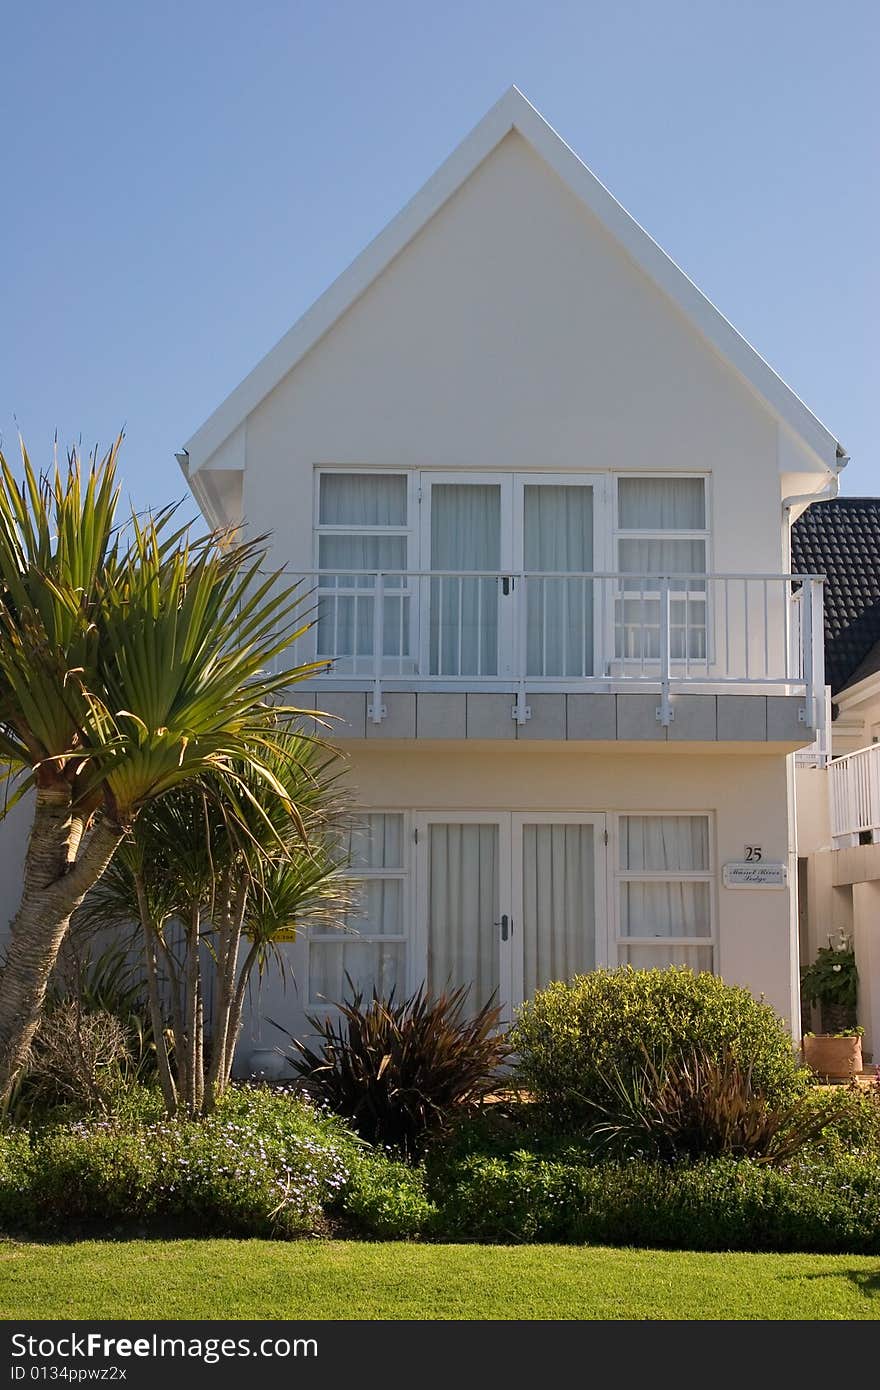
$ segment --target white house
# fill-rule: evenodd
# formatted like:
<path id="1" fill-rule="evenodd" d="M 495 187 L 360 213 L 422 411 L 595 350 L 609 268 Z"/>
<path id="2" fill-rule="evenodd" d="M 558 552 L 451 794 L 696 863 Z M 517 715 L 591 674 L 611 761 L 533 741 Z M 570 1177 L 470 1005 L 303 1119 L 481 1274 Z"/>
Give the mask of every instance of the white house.
<path id="1" fill-rule="evenodd" d="M 825 722 L 821 581 L 791 575 L 790 522 L 816 497 L 833 497 L 846 455 L 840 444 L 623 208 L 517 90 L 510 89 L 410 202 L 198 430 L 178 457 L 207 520 L 271 533 L 272 562 L 302 577 L 317 617 L 300 655 L 327 661 L 327 672 L 300 692 L 304 703 L 335 715 L 360 813 L 363 904 L 348 933 L 302 934 L 289 950 L 295 986 L 267 982 L 258 1012 L 304 1028 L 304 1014 L 343 996 L 346 973 L 369 989 L 469 982 L 475 1003 L 497 990 L 507 1011 L 546 982 L 603 964 L 689 964 L 751 987 L 799 1028 L 794 753 L 814 743 Z"/>

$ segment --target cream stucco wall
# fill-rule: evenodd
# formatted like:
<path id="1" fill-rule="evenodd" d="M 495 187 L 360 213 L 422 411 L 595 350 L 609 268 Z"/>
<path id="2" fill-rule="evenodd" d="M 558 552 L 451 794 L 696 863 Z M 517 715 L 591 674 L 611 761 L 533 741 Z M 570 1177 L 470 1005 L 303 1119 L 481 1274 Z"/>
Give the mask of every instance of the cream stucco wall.
<path id="1" fill-rule="evenodd" d="M 405 751 L 398 747 L 359 747 L 352 753 L 347 776 L 360 807 L 379 810 L 562 811 L 601 812 L 707 812 L 711 815 L 715 872 L 713 890 L 718 938 L 717 970 L 725 979 L 764 994 L 778 1011 L 797 1028 L 796 949 L 792 923 L 794 907 L 794 864 L 789 837 L 787 772 L 785 759 L 779 755 L 702 756 L 682 757 L 670 752 L 600 753 L 558 745 L 463 748 L 410 745 Z M 243 1054 L 260 1038 L 260 1016 L 287 1020 L 290 1027 L 303 1027 L 300 994 L 306 971 L 305 944 L 301 942 L 287 949 L 294 979 L 284 992 L 278 979 L 267 979 L 243 1040 Z M 746 843 L 762 844 L 765 860 L 788 864 L 790 888 L 734 890 L 722 887 L 720 869 L 725 862 L 742 860 Z M 613 863 L 608 863 L 609 893 L 614 891 Z M 263 1027 L 263 1040 L 275 1041 L 278 1035 Z"/>
<path id="2" fill-rule="evenodd" d="M 9 925 L 18 908 L 22 889 L 22 877 L 27 839 L 33 815 L 33 798 L 28 796 L 14 806 L 9 813 L 0 823 L 0 951 L 7 940 Z"/>
<path id="3" fill-rule="evenodd" d="M 795 772 L 797 818 L 797 846 L 799 856 L 806 856 L 818 851 L 831 850 L 831 838 L 829 780 L 827 771 L 820 767 L 798 766 Z"/>
<path id="4" fill-rule="evenodd" d="M 255 532 L 273 531 L 276 558 L 298 568 L 311 569 L 313 471 L 317 464 L 520 470 L 627 469 L 646 471 L 693 470 L 710 472 L 714 544 L 709 566 L 716 571 L 781 571 L 786 563 L 779 499 L 789 481 L 809 479 L 810 460 L 756 397 L 521 138 L 513 132 L 303 360 L 248 417 L 245 430 L 244 515 Z"/>

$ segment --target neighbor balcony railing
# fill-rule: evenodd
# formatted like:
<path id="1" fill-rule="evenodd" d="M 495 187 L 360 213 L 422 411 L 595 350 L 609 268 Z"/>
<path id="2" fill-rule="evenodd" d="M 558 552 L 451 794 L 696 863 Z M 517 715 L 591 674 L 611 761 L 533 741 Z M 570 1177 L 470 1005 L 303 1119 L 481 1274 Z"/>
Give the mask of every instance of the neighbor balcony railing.
<path id="1" fill-rule="evenodd" d="M 311 625 L 293 649 L 296 660 L 326 662 L 320 685 L 372 692 L 371 720 L 382 722 L 385 690 L 495 690 L 514 694 L 513 716 L 521 723 L 528 717 L 528 692 L 646 690 L 659 694 L 658 717 L 663 724 L 672 720 L 671 694 L 684 691 L 803 694 L 807 728 L 820 727 L 824 697 L 822 580 L 808 575 L 573 573 L 338 570 L 283 576 L 301 582 Z"/>
<path id="2" fill-rule="evenodd" d="M 880 743 L 832 760 L 828 766 L 831 795 L 831 829 L 834 848 L 847 848 L 863 843 L 880 843 Z"/>

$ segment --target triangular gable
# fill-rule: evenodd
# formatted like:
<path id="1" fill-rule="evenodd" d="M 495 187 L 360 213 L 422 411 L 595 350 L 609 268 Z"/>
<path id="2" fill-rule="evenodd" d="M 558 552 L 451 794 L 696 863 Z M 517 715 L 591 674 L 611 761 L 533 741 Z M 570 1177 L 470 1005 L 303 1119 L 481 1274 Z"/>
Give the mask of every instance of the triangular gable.
<path id="1" fill-rule="evenodd" d="M 279 382 L 283 380 L 409 244 L 509 133 L 514 129 L 557 174 L 571 192 L 589 209 L 640 269 L 676 304 L 700 334 L 780 420 L 785 422 L 829 470 L 837 471 L 846 455 L 836 439 L 687 276 L 631 216 L 516 88 L 511 87 L 413 198 L 240 383 L 194 435 L 178 457 L 190 478 L 206 463 Z"/>

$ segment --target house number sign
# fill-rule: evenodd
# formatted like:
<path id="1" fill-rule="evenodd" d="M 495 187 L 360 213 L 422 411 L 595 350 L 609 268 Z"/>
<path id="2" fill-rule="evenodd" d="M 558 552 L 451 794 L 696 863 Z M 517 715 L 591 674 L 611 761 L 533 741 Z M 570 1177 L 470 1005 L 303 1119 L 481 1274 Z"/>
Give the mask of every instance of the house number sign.
<path id="1" fill-rule="evenodd" d="M 787 884 L 787 869 L 784 864 L 767 862 L 759 858 L 725 864 L 722 871 L 723 883 L 726 888 L 757 888 L 784 889 Z"/>

